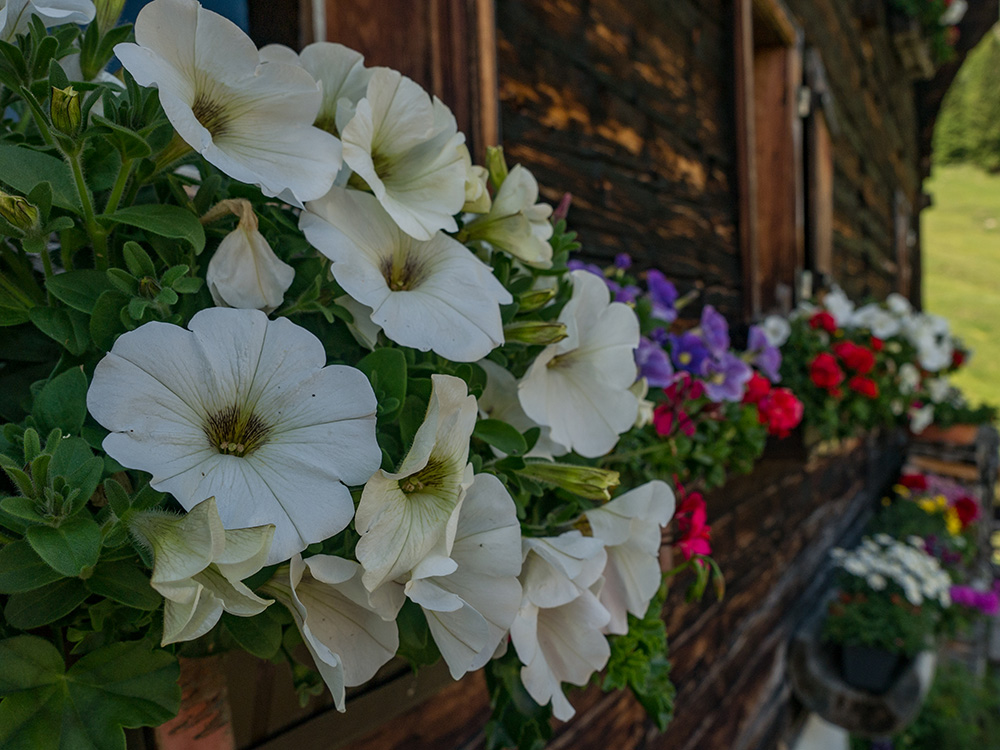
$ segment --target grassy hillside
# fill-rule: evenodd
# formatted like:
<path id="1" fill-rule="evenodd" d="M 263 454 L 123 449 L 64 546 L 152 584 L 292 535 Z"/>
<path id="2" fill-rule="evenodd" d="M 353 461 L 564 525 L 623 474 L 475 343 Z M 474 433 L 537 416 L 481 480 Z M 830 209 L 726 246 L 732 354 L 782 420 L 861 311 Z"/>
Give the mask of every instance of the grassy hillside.
<path id="1" fill-rule="evenodd" d="M 972 402 L 987 401 L 1000 404 L 1000 175 L 990 175 L 970 165 L 937 167 L 924 188 L 933 196 L 934 205 L 923 213 L 924 309 L 943 315 L 951 321 L 953 329 L 974 351 L 974 357 L 968 367 L 954 379 L 957 386 L 963 388 Z"/>

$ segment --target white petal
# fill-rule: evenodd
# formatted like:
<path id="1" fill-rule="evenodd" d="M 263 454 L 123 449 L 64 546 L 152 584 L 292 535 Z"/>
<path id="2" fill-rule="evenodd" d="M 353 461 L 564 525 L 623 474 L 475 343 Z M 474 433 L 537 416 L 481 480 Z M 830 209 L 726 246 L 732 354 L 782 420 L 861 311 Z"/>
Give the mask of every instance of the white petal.
<path id="1" fill-rule="evenodd" d="M 525 556 L 521 577 L 525 599 L 542 607 L 553 607 L 562 605 L 577 597 L 581 588 L 589 587 L 599 578 L 606 562 L 606 555 L 603 544 L 597 539 L 582 536 L 579 531 L 570 531 L 557 537 L 537 538 L 527 538 L 522 541 Z"/>

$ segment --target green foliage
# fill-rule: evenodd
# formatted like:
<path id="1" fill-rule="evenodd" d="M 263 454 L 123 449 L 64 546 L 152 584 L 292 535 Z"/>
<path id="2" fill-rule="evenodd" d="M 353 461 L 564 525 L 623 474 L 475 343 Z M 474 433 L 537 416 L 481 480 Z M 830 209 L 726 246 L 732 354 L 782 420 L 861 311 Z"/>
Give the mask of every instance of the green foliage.
<path id="1" fill-rule="evenodd" d="M 1000 171 L 1000 77 L 996 74 L 1000 67 L 1000 25 L 996 25 L 969 54 L 944 99 L 934 132 L 933 151 L 936 165 L 966 162 L 992 172 Z"/>
<path id="2" fill-rule="evenodd" d="M 661 617 L 667 590 L 665 583 L 651 602 L 647 611 L 641 619 L 628 614 L 628 634 L 610 637 L 611 652 L 602 686 L 604 690 L 629 688 L 660 731 L 664 731 L 673 718 L 676 689 L 670 679 L 670 667 L 666 629 Z"/>
<path id="3" fill-rule="evenodd" d="M 0 642 L 0 725 L 0 744 L 11 750 L 55 750 L 73 747 L 90 747 L 102 750 L 125 750 L 124 728 L 160 724 L 175 715 L 180 704 L 179 669 L 175 658 L 165 651 L 151 649 L 141 642 L 115 644 L 90 652 L 66 670 L 63 659 L 55 647 L 43 639 L 31 636 L 20 636 Z"/>
<path id="4" fill-rule="evenodd" d="M 499 750 L 503 748 L 515 748 L 519 750 L 542 750 L 552 737 L 551 716 L 551 705 L 539 706 L 526 691 L 520 679 L 521 664 L 511 646 L 505 655 L 490 662 L 485 668 L 485 672 L 492 714 L 486 726 L 486 750 Z"/>
<path id="5" fill-rule="evenodd" d="M 931 690 L 916 719 L 904 730 L 892 738 L 896 750 L 991 750 L 1000 747 L 1000 675 L 994 670 L 981 677 L 973 673 L 961 662 L 944 659 L 939 662 Z M 852 737 L 852 749 L 857 750 L 868 750 L 870 742 Z"/>

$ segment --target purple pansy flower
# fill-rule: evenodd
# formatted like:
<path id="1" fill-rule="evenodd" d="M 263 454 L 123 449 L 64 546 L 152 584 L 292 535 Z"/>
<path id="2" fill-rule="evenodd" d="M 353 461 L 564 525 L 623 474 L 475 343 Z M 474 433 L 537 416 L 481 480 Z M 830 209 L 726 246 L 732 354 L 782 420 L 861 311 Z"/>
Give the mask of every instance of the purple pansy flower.
<path id="1" fill-rule="evenodd" d="M 730 345 L 730 341 L 727 321 L 712 305 L 706 305 L 702 311 L 700 327 L 706 345 L 712 354 L 719 357 L 728 352 Z"/>
<path id="2" fill-rule="evenodd" d="M 646 277 L 647 285 L 652 306 L 651 314 L 655 318 L 671 324 L 677 317 L 677 312 L 674 306 L 678 297 L 677 289 L 659 270 L 653 269 L 647 272 Z"/>
<path id="3" fill-rule="evenodd" d="M 655 341 L 662 347 L 666 348 L 672 337 L 664 327 L 657 327 L 651 331 L 650 336 Z"/>
<path id="4" fill-rule="evenodd" d="M 627 304 L 634 304 L 638 297 L 642 294 L 642 290 L 638 286 L 632 285 L 628 285 L 619 288 L 614 294 L 614 301 L 621 302 Z"/>
<path id="5" fill-rule="evenodd" d="M 602 269 L 594 263 L 587 263 L 581 260 L 574 259 L 567 262 L 567 268 L 572 271 L 579 270 L 584 270 L 594 274 L 604 279 L 604 274 Z"/>
<path id="6" fill-rule="evenodd" d="M 776 347 L 771 345 L 762 327 L 755 325 L 750 327 L 748 337 L 748 349 L 754 355 L 753 364 L 773 383 L 777 383 L 781 380 L 779 371 L 781 366 L 782 358 L 780 350 Z"/>
<path id="7" fill-rule="evenodd" d="M 729 352 L 724 352 L 721 356 L 708 358 L 704 362 L 702 372 L 705 384 L 705 391 L 708 398 L 716 403 L 724 401 L 737 402 L 742 400 L 746 384 L 751 378 L 753 373 L 752 368 L 737 356 Z"/>
<path id="8" fill-rule="evenodd" d="M 667 354 L 658 344 L 646 337 L 641 337 L 638 347 L 634 353 L 640 376 L 645 378 L 650 387 L 667 388 L 673 380 L 674 369 Z"/>
<path id="9" fill-rule="evenodd" d="M 709 354 L 707 347 L 701 337 L 695 333 L 689 331 L 678 335 L 669 336 L 673 361 L 677 368 L 694 374 L 700 374 L 704 363 Z"/>
<path id="10" fill-rule="evenodd" d="M 632 264 L 632 261 L 630 257 L 627 253 L 619 253 L 614 257 L 614 267 L 620 270 L 626 270 L 630 268 Z"/>

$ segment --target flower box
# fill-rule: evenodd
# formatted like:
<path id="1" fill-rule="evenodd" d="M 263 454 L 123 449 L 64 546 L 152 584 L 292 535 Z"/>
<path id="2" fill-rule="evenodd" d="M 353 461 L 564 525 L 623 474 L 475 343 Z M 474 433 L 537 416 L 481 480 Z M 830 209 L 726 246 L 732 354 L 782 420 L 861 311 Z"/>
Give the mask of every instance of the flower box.
<path id="1" fill-rule="evenodd" d="M 940 427 L 932 424 L 919 433 L 914 433 L 912 437 L 917 441 L 925 443 L 945 443 L 953 445 L 971 445 L 976 441 L 980 425 L 974 424 L 955 424 L 948 427 Z"/>

